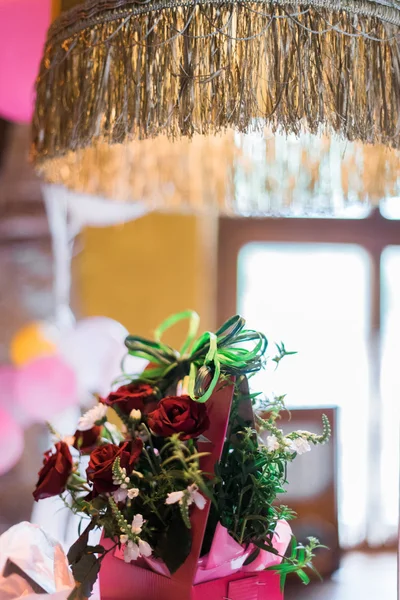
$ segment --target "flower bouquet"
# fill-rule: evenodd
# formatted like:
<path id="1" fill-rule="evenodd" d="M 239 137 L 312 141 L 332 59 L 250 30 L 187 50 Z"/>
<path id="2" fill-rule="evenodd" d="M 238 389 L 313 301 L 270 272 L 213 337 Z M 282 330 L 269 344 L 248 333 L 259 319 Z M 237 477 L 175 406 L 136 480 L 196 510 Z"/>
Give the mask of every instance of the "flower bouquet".
<path id="1" fill-rule="evenodd" d="M 312 559 L 319 542 L 311 538 L 306 547 L 293 540 L 288 522 L 294 515 L 290 509 L 276 503 L 277 496 L 285 491 L 287 463 L 316 444 L 324 443 L 330 435 L 329 421 L 324 417 L 322 435 L 299 430 L 285 435 L 276 423 L 284 407 L 283 396 L 269 400 L 249 391 L 248 378 L 265 366 L 267 341 L 263 334 L 245 328 L 245 321 L 239 316 L 231 318 L 215 334 L 208 332 L 197 338 L 199 319 L 196 313 L 188 311 L 168 318 L 157 330 L 154 342 L 134 335 L 125 340 L 130 355 L 147 359 L 149 363 L 144 372 L 135 376 L 126 373 L 122 363 L 122 375 L 107 398 L 98 398 L 97 404 L 82 417 L 72 438 L 62 439 L 53 431 L 56 438 L 53 450 L 46 453 L 34 495 L 36 500 L 59 494 L 71 511 L 82 516 L 83 531 L 67 555 L 77 584 L 69 600 L 88 598 L 100 571 L 101 600 L 186 600 L 205 597 L 216 598 L 280 600 L 286 576 L 295 571 L 305 584 L 309 579 L 305 569 L 312 568 Z M 167 329 L 182 319 L 189 319 L 188 336 L 179 352 L 162 342 L 162 336 Z M 96 528 L 102 529 L 101 544 L 91 545 L 89 533 Z M 277 346 L 276 365 L 288 353 L 283 344 Z"/>

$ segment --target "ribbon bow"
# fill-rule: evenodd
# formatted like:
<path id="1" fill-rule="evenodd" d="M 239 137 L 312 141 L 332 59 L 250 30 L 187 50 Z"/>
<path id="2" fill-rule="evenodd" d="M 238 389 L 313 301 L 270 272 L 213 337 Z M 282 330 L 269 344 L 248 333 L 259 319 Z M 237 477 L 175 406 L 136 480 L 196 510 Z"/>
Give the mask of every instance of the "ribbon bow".
<path id="1" fill-rule="evenodd" d="M 189 310 L 171 316 L 158 327 L 155 333 L 155 342 L 132 334 L 126 338 L 125 343 L 131 355 L 149 360 L 155 366 L 147 370 L 140 376 L 140 380 L 156 385 L 162 381 L 166 388 L 189 375 L 189 395 L 193 400 L 203 403 L 210 398 L 221 376 L 239 376 L 259 371 L 262 366 L 262 360 L 268 344 L 266 337 L 260 332 L 245 329 L 245 320 L 237 315 L 226 321 L 216 333 L 206 332 L 196 339 L 200 321 L 199 314 Z M 161 341 L 165 331 L 184 319 L 189 319 L 189 324 L 187 336 L 179 352 Z M 254 343 L 251 349 L 246 348 L 247 343 Z"/>

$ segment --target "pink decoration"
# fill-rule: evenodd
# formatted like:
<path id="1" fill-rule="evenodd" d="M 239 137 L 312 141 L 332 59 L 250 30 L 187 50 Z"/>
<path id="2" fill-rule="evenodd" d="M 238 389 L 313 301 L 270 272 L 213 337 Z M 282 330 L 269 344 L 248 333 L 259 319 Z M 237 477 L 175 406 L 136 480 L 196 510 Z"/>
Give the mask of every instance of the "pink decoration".
<path id="1" fill-rule="evenodd" d="M 292 531 L 290 525 L 286 521 L 282 520 L 277 523 L 277 526 L 272 541 L 273 546 L 280 556 L 284 556 L 292 537 Z M 281 563 L 282 559 L 280 557 L 263 550 L 262 550 L 254 561 L 248 565 L 243 567 L 242 572 L 251 572 L 262 571 L 267 568 Z M 252 544 L 249 548 L 252 552 L 255 548 Z"/>
<path id="2" fill-rule="evenodd" d="M 0 409 L 6 410 L 15 420 L 18 424 L 24 428 L 28 427 L 32 422 L 32 420 L 18 405 L 16 394 L 16 384 L 18 376 L 18 369 L 10 365 L 0 366 Z"/>
<path id="3" fill-rule="evenodd" d="M 115 320 L 105 317 L 91 317 L 79 321 L 74 328 L 64 334 L 60 341 L 60 352 L 66 361 L 76 373 L 78 381 L 80 395 L 91 393 L 108 394 L 114 376 L 121 373 L 120 368 L 120 360 L 127 351 L 124 345 L 124 341 L 129 332 Z"/>
<path id="4" fill-rule="evenodd" d="M 15 404 L 15 390 L 16 376 L 17 370 L 12 366 L 8 365 L 0 366 L 0 407 L 8 411 L 8 412 L 12 412 L 13 408 Z"/>
<path id="5" fill-rule="evenodd" d="M 220 524 L 217 525 L 210 552 L 199 559 L 194 581 L 194 585 L 229 576 L 238 572 L 254 573 L 258 571 L 264 571 L 266 568 L 280 564 L 290 542 L 292 534 L 291 526 L 284 520 L 278 522 L 273 539 L 273 545 L 281 556 L 262 550 L 257 558 L 248 565 L 243 566 L 245 561 L 255 549 L 254 545 L 250 545 L 246 548 L 237 543 L 229 533 L 227 529 Z M 167 577 L 171 577 L 167 567 L 160 559 L 146 558 L 145 562 L 154 572 Z M 124 560 L 122 549 L 117 549 L 114 554 L 118 559 Z"/>
<path id="6" fill-rule="evenodd" d="M 23 452 L 24 444 L 23 432 L 21 428 L 11 415 L 2 408 L 0 408 L 0 476 L 9 471 L 19 460 Z"/>
<path id="7" fill-rule="evenodd" d="M 25 411 L 32 419 L 40 422 L 47 421 L 65 409 L 76 404 L 78 400 L 75 372 L 69 367 L 61 357 L 57 356 L 42 357 L 25 365 L 19 370 L 16 385 L 16 396 L 19 406 L 19 410 Z"/>
<path id="8" fill-rule="evenodd" d="M 0 0 L 0 116 L 8 120 L 20 122 L 29 122 L 32 117 L 34 98 L 34 85 L 46 36 L 46 32 L 50 23 L 51 7 L 51 0 Z"/>
<path id="9" fill-rule="evenodd" d="M 276 573 L 269 571 L 258 572 L 251 574 L 240 571 L 230 575 L 195 585 L 189 585 L 175 576 L 170 579 L 141 567 L 134 563 L 128 564 L 108 554 L 104 560 L 100 574 L 100 594 L 101 600 L 212 600 L 220 600 L 224 598 L 232 600 L 283 600 L 283 595 L 280 589 L 280 579 Z M 112 540 L 102 539 L 102 545 L 107 549 L 111 548 L 113 544 Z"/>

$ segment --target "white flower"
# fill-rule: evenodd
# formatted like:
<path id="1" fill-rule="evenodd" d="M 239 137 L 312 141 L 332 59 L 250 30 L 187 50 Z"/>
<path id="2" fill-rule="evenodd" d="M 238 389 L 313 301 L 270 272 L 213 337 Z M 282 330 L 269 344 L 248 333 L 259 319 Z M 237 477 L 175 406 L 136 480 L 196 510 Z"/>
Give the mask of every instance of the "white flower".
<path id="1" fill-rule="evenodd" d="M 181 504 L 184 497 L 185 493 L 184 491 L 176 491 L 178 492 L 173 492 L 168 494 L 165 504 L 169 505 L 174 504 L 179 502 Z"/>
<path id="2" fill-rule="evenodd" d="M 291 452 L 295 452 L 300 455 L 310 451 L 311 447 L 309 443 L 306 439 L 300 437 L 293 440 L 291 440 L 290 449 Z"/>
<path id="3" fill-rule="evenodd" d="M 152 554 L 152 549 L 151 547 L 146 541 L 139 539 L 138 543 L 139 547 L 140 555 L 146 557 L 150 557 Z"/>
<path id="4" fill-rule="evenodd" d="M 106 415 L 107 411 L 107 406 L 99 403 L 95 406 L 86 412 L 79 420 L 77 428 L 78 431 L 86 431 L 90 430 L 94 426 L 96 422 L 103 420 Z"/>
<path id="5" fill-rule="evenodd" d="M 188 505 L 192 504 L 194 502 L 197 507 L 201 510 L 203 510 L 206 504 L 206 500 L 198 491 L 198 487 L 196 484 L 192 484 L 192 485 L 188 487 L 188 489 L 190 496 L 189 500 Z"/>
<path id="6" fill-rule="evenodd" d="M 133 560 L 138 560 L 136 559 L 140 556 L 140 552 L 139 547 L 136 543 L 132 541 L 128 541 L 124 548 L 124 558 L 125 562 L 129 563 Z"/>
<path id="7" fill-rule="evenodd" d="M 120 469 L 121 473 L 121 478 L 117 477 L 113 477 L 113 484 L 116 485 L 120 485 L 124 483 L 127 477 L 127 475 L 126 477 L 127 472 L 125 468 L 122 468 Z M 126 486 L 122 489 L 126 489 L 128 487 Z"/>
<path id="8" fill-rule="evenodd" d="M 120 536 L 120 540 L 121 544 L 125 544 L 127 543 L 129 538 L 128 539 L 128 535 L 123 534 L 121 535 Z"/>
<path id="9" fill-rule="evenodd" d="M 206 504 L 206 500 L 198 491 L 198 487 L 195 483 L 190 486 L 186 489 L 188 490 L 169 493 L 165 502 L 165 504 L 173 504 L 178 503 L 182 505 L 185 498 L 186 499 L 187 507 L 194 503 L 200 510 L 203 510 Z"/>
<path id="10" fill-rule="evenodd" d="M 132 409 L 132 410 L 130 413 L 130 417 L 131 419 L 136 421 L 140 421 L 142 417 L 142 414 L 140 410 L 136 409 Z"/>
<path id="11" fill-rule="evenodd" d="M 121 502 L 125 502 L 128 495 L 128 490 L 120 487 L 112 493 L 113 499 L 114 497 L 115 502 L 119 503 Z"/>
<path id="12" fill-rule="evenodd" d="M 137 543 L 130 540 L 126 544 L 124 548 L 124 558 L 125 562 L 129 563 L 133 560 L 137 560 L 140 556 L 149 557 L 152 555 L 152 549 L 150 545 L 145 541 L 139 538 Z M 121 536 L 121 538 L 127 538 L 127 536 Z"/>
<path id="13" fill-rule="evenodd" d="M 266 445 L 268 452 L 273 452 L 279 449 L 280 448 L 280 444 L 278 438 L 274 435 L 272 435 L 267 437 L 266 441 Z"/>
<path id="14" fill-rule="evenodd" d="M 132 499 L 136 498 L 139 494 L 139 489 L 137 488 L 132 488 L 127 491 L 128 498 L 132 500 Z"/>
<path id="15" fill-rule="evenodd" d="M 142 530 L 144 522 L 143 516 L 140 514 L 138 514 L 134 516 L 132 523 L 132 533 L 136 534 L 140 534 Z"/>

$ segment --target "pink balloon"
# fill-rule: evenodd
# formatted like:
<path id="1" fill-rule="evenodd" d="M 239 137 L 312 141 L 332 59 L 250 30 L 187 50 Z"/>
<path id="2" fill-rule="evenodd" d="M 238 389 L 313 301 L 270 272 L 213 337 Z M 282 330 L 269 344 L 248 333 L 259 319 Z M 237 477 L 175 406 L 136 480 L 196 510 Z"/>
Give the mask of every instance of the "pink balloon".
<path id="1" fill-rule="evenodd" d="M 23 432 L 22 429 L 9 413 L 1 408 L 0 409 L 0 475 L 2 475 L 9 471 L 19 460 L 23 452 L 24 444 Z"/>
<path id="2" fill-rule="evenodd" d="M 25 365 L 19 370 L 16 385 L 16 397 L 19 409 L 22 410 L 34 420 L 40 422 L 46 421 L 67 408 L 76 405 L 78 401 L 77 384 L 75 373 L 71 367 L 65 363 L 61 356 L 42 357 Z"/>
<path id="3" fill-rule="evenodd" d="M 6 410 L 15 420 L 19 425 L 25 428 L 32 424 L 32 419 L 18 404 L 16 393 L 16 387 L 18 375 L 18 369 L 11 365 L 0 366 L 0 409 Z"/>
<path id="4" fill-rule="evenodd" d="M 15 405 L 15 388 L 17 372 L 14 366 L 8 365 L 0 366 L 0 408 L 7 410 L 8 412 L 12 412 L 13 408 Z"/>
<path id="5" fill-rule="evenodd" d="M 32 117 L 34 98 L 34 86 L 46 37 L 46 32 L 50 23 L 51 9 L 51 0 L 0 0 L 0 116 L 8 120 L 20 122 L 29 122 Z"/>

